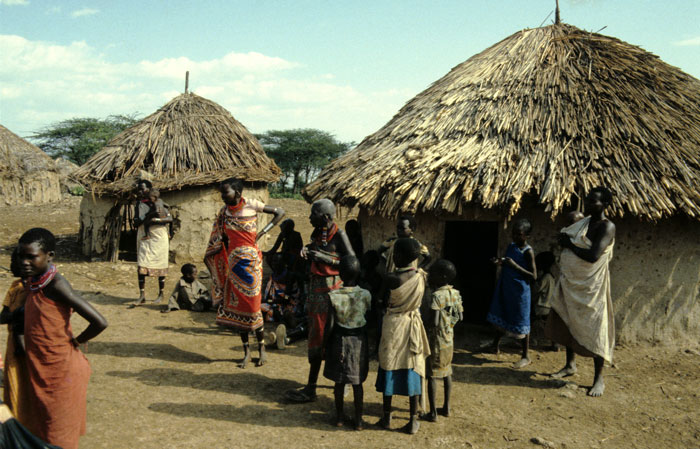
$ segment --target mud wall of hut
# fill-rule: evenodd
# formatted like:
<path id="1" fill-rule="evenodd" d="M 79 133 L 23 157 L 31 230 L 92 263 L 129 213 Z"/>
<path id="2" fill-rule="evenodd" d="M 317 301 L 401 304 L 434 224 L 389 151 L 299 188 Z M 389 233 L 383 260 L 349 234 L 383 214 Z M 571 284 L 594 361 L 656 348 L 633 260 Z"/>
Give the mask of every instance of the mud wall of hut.
<path id="1" fill-rule="evenodd" d="M 109 213 L 117 204 L 116 198 L 95 196 L 90 194 L 86 194 L 81 201 L 79 219 L 80 223 L 79 234 L 79 240 L 82 252 L 86 256 L 102 258 L 106 260 L 108 258 L 106 254 L 109 244 L 109 239 L 105 230 L 105 224 Z"/>
<path id="2" fill-rule="evenodd" d="M 192 261 L 201 262 L 208 242 L 214 218 L 223 205 L 218 189 L 211 187 L 191 187 L 179 191 L 163 192 L 162 197 L 163 201 L 170 206 L 170 210 L 173 217 L 173 236 L 170 242 L 170 261 L 179 264 Z M 86 194 L 81 202 L 80 215 L 80 238 L 81 248 L 84 255 L 109 260 L 107 252 L 110 247 L 107 225 L 107 217 L 117 204 L 117 200 L 113 197 L 104 196 L 100 197 Z M 266 188 L 246 188 L 243 193 L 246 198 L 253 198 L 266 202 L 270 197 Z M 258 226 L 262 228 L 269 220 L 267 214 L 259 215 Z"/>
<path id="3" fill-rule="evenodd" d="M 8 177 L 4 176 L 0 177 L 0 201 L 6 205 L 35 204 L 43 204 L 60 201 L 61 197 L 61 190 L 59 176 L 56 172 L 45 171 L 41 172 L 29 173 L 22 177 L 18 177 L 12 176 Z"/>
<path id="4" fill-rule="evenodd" d="M 616 219 L 616 239 L 613 259 L 611 263 L 611 289 L 616 325 L 617 341 L 623 343 L 645 342 L 676 343 L 700 339 L 700 228 L 700 223 L 683 217 L 676 217 L 653 223 L 630 218 Z M 464 212 L 463 216 L 418 214 L 416 237 L 429 248 L 434 259 L 443 255 L 445 223 L 451 220 L 495 221 L 499 223 L 498 252 L 502 255 L 511 240 L 510 228 L 503 225 L 503 218 L 496 213 L 475 208 Z M 564 224 L 562 216 L 552 221 L 548 213 L 536 208 L 526 208 L 512 219 L 527 218 L 534 224 L 529 242 L 536 252 L 553 251 L 558 258 L 560 251 L 556 241 L 557 232 Z M 395 233 L 395 220 L 371 215 L 361 209 L 359 216 L 366 249 L 377 249 L 382 241 Z"/>

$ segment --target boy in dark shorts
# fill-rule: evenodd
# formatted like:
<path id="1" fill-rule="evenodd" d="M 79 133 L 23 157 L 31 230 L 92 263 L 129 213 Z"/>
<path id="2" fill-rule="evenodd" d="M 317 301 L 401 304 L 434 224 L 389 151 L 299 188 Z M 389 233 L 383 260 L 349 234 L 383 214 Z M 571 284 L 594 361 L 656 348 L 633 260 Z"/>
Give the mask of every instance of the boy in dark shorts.
<path id="1" fill-rule="evenodd" d="M 365 315 L 371 306 L 371 293 L 356 285 L 361 270 L 359 261 L 354 255 L 342 257 L 339 268 L 344 287 L 329 293 L 333 312 L 330 316 L 331 326 L 326 334 L 326 343 L 324 377 L 335 382 L 334 391 L 336 414 L 335 425 L 340 428 L 344 423 L 343 400 L 345 384 L 351 384 L 353 388 L 355 412 L 353 423 L 355 430 L 362 430 L 363 396 L 363 383 L 367 378 L 369 363 L 367 333 Z"/>

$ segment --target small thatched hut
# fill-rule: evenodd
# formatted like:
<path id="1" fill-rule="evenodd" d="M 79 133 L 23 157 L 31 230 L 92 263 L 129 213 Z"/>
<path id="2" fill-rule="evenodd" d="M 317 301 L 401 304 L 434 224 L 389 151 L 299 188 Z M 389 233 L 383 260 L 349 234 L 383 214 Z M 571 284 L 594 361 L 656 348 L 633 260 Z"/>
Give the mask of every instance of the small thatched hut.
<path id="1" fill-rule="evenodd" d="M 116 136 L 100 151 L 74 172 L 72 178 L 84 185 L 88 192 L 82 201 L 80 215 L 80 238 L 84 254 L 109 260 L 117 260 L 120 251 L 135 251 L 135 232 L 131 227 L 135 182 L 141 178 L 148 179 L 160 190 L 163 201 L 170 205 L 174 220 L 170 245 L 171 260 L 178 262 L 186 260 L 202 260 L 214 217 L 222 205 L 216 184 L 229 177 L 239 177 L 246 181 L 246 196 L 264 201 L 268 200 L 267 183 L 277 181 L 281 172 L 274 162 L 267 157 L 257 139 L 225 109 L 211 101 L 191 93 L 186 93 L 176 97 L 157 111 Z"/>
<path id="2" fill-rule="evenodd" d="M 580 208 L 582 195 L 593 186 L 607 185 L 615 195 L 611 213 L 618 227 L 612 270 L 613 292 L 620 340 L 699 338 L 700 327 L 700 81 L 667 64 L 654 55 L 617 39 L 558 23 L 550 26 L 520 31 L 462 63 L 411 100 L 380 130 L 364 139 L 357 148 L 329 164 L 316 181 L 305 190 L 308 199 L 327 197 L 345 206 L 359 206 L 366 247 L 374 247 L 394 230 L 392 218 L 401 212 L 415 212 L 418 222 L 417 236 L 437 255 L 453 259 L 460 271 L 461 288 L 475 322 L 484 317 L 496 275 L 487 261 L 511 241 L 506 225 L 512 218 L 527 217 L 535 224 L 531 243 L 537 252 L 556 248 L 554 237 L 562 222 L 556 218 L 569 209 Z"/>
<path id="3" fill-rule="evenodd" d="M 39 148 L 13 133 L 0 124 L 0 204 L 10 205 L 25 204 L 43 204 L 61 200 L 59 177 L 53 160 Z"/>

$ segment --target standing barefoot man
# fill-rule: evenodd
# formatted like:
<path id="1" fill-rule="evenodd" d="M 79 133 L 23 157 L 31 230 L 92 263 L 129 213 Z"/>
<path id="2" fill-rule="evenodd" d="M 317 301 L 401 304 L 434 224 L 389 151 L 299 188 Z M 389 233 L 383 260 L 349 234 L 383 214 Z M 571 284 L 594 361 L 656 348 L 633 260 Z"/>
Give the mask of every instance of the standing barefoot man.
<path id="1" fill-rule="evenodd" d="M 309 290 L 306 305 L 309 325 L 308 348 L 309 372 L 307 385 L 299 390 L 291 390 L 284 393 L 288 400 L 299 403 L 315 401 L 317 381 L 324 356 L 325 331 L 329 313 L 332 313 L 329 293 L 342 287 L 339 268 L 341 257 L 347 255 L 355 255 L 346 233 L 334 223 L 335 211 L 335 205 L 328 199 L 319 199 L 313 203 L 311 207 L 310 222 L 314 228 L 311 237 L 311 243 L 305 246 L 301 253 L 302 257 L 309 260 L 311 264 L 309 283 Z"/>
<path id="2" fill-rule="evenodd" d="M 563 248 L 560 263 L 560 276 L 552 303 L 552 310 L 548 318 L 546 335 L 555 342 L 566 346 L 566 364 L 563 369 L 551 376 L 555 378 L 562 378 L 576 373 L 575 353 L 594 359 L 595 374 L 594 383 L 587 395 L 596 397 L 602 395 L 605 387 L 602 374 L 605 360 L 611 363 L 615 339 L 614 320 L 610 290 L 609 262 L 612 258 L 615 234 L 615 225 L 605 216 L 604 211 L 612 202 L 612 194 L 606 187 L 596 187 L 587 195 L 585 205 L 587 216 L 562 230 L 559 236 L 559 243 Z"/>

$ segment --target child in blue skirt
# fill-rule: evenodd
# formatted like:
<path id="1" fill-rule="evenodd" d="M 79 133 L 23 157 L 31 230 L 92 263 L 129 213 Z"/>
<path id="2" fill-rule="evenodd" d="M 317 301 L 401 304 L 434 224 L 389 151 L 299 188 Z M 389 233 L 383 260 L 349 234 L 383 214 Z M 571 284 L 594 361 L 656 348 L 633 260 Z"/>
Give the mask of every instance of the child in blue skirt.
<path id="1" fill-rule="evenodd" d="M 527 242 L 532 229 L 530 222 L 526 219 L 520 219 L 515 222 L 512 230 L 513 242 L 508 246 L 504 257 L 491 259 L 493 263 L 501 266 L 501 273 L 486 320 L 495 326 L 497 335 L 493 343 L 493 351 L 498 354 L 501 338 L 505 335 L 522 340 L 522 358 L 513 364 L 513 368 L 519 369 L 530 364 L 528 352 L 529 346 L 531 298 L 530 283 L 537 279 L 534 251 Z"/>

